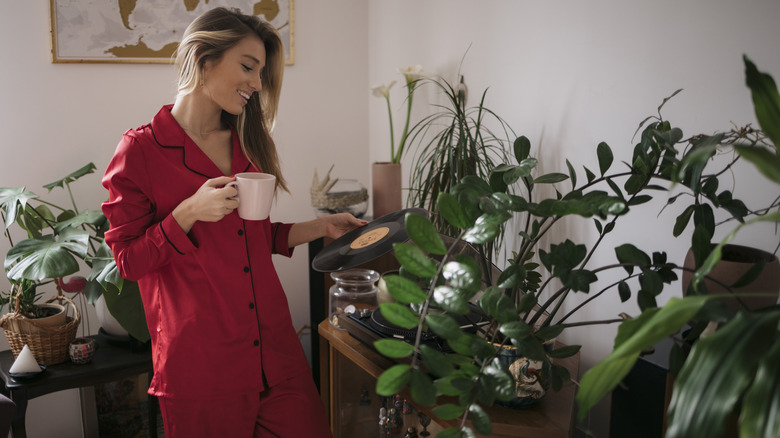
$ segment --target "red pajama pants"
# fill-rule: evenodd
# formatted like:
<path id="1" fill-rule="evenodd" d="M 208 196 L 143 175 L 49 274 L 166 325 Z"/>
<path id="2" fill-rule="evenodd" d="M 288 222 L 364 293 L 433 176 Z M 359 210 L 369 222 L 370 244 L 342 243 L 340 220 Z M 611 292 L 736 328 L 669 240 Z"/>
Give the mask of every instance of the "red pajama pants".
<path id="1" fill-rule="evenodd" d="M 159 402 L 163 420 L 166 438 L 268 438 L 272 437 L 287 438 L 332 438 L 329 426 L 321 400 L 312 379 L 309 375 L 304 374 L 285 381 L 258 394 L 246 395 L 210 400 L 185 400 L 160 397 Z"/>

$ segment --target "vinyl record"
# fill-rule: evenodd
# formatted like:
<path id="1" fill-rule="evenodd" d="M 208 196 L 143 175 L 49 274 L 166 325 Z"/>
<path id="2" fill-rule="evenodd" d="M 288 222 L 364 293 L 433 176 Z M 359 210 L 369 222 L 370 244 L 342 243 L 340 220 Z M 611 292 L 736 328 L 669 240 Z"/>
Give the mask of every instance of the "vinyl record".
<path id="1" fill-rule="evenodd" d="M 312 262 L 312 269 L 321 272 L 333 272 L 352 268 L 363 264 L 380 257 L 391 251 L 394 243 L 404 242 L 409 239 L 404 226 L 404 220 L 406 213 L 413 213 L 427 217 L 427 211 L 420 208 L 410 208 L 390 213 L 375 220 L 342 236 L 322 249 L 315 257 Z"/>

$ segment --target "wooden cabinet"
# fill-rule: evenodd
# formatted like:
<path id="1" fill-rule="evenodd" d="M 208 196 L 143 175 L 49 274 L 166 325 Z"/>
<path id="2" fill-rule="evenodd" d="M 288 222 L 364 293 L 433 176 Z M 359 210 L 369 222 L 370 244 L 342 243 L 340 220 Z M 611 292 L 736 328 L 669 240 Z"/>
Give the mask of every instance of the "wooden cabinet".
<path id="1" fill-rule="evenodd" d="M 380 402 L 374 391 L 377 377 L 393 363 L 390 359 L 383 357 L 372 348 L 355 339 L 348 332 L 334 328 L 325 320 L 318 325 L 320 349 L 320 392 L 329 415 L 334 438 L 371 437 L 385 436 L 380 434 L 378 414 Z M 563 438 L 574 436 L 574 407 L 575 385 L 569 381 L 558 393 L 551 392 L 536 406 L 522 410 L 516 410 L 494 407 L 488 409 L 493 421 L 493 437 Z M 417 410 L 433 418 L 433 422 L 428 428 L 432 437 L 442 428 L 457 427 L 457 420 L 447 421 L 436 419 L 429 407 L 413 406 Z M 573 376 L 578 375 L 579 359 L 578 355 L 558 362 L 567 368 Z M 404 420 L 413 422 L 417 419 L 415 415 L 407 415 Z M 423 429 L 417 426 L 418 434 Z M 369 404 L 364 404 L 367 397 Z"/>

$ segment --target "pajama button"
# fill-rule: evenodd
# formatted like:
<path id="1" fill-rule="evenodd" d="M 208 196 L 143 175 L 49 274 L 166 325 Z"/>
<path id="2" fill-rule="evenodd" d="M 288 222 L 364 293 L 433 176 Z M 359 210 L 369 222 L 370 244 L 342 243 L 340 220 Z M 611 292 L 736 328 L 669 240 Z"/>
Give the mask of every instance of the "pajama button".
<path id="1" fill-rule="evenodd" d="M 244 234 L 243 230 L 238 230 L 238 235 L 241 236 Z"/>
<path id="2" fill-rule="evenodd" d="M 260 345 L 260 341 L 259 340 L 255 340 L 254 342 L 254 346 L 258 346 Z"/>
<path id="3" fill-rule="evenodd" d="M 250 303 L 249 306 L 250 309 L 254 309 L 255 306 L 254 303 Z"/>
<path id="4" fill-rule="evenodd" d="M 250 271 L 249 267 L 247 266 L 246 265 L 243 269 L 244 272 L 247 273 Z"/>

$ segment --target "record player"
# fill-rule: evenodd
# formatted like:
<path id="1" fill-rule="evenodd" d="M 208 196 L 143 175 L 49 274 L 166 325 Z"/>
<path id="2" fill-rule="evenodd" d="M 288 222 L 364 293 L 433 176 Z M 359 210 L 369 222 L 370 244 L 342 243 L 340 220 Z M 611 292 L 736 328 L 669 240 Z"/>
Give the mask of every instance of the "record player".
<path id="1" fill-rule="evenodd" d="M 379 309 L 367 310 L 340 317 L 338 321 L 340 327 L 344 329 L 352 336 L 373 348 L 374 342 L 380 339 L 393 338 L 414 344 L 418 329 L 405 329 L 392 324 L 384 318 Z M 488 323 L 474 308 L 468 314 L 454 317 L 462 329 L 472 333 L 476 332 L 477 328 Z M 447 353 L 452 351 L 445 340 L 429 330 L 421 332 L 421 343 Z"/>
<path id="2" fill-rule="evenodd" d="M 416 214 L 428 217 L 427 211 L 420 208 L 409 208 L 385 215 L 364 226 L 348 232 L 321 250 L 313 259 L 311 265 L 316 272 L 334 272 L 357 267 L 374 260 L 392 251 L 393 244 L 407 241 L 408 237 L 404 225 L 406 214 Z M 339 316 L 339 326 L 347 331 L 354 337 L 372 347 L 375 340 L 386 338 L 397 338 L 414 344 L 417 328 L 409 330 L 393 325 L 382 316 L 379 309 Z M 475 332 L 479 326 L 487 323 L 486 319 L 482 317 L 475 306 L 471 305 L 472 309 L 468 314 L 455 317 L 459 324 L 464 330 Z M 451 249 L 451 255 L 464 254 L 471 256 L 478 256 L 478 252 L 469 244 L 444 235 L 439 235 Z M 446 342 L 430 331 L 426 331 L 421 334 L 421 342 L 442 351 L 451 351 Z M 501 272 L 495 265 L 483 266 L 483 279 L 489 278 L 495 283 Z"/>

